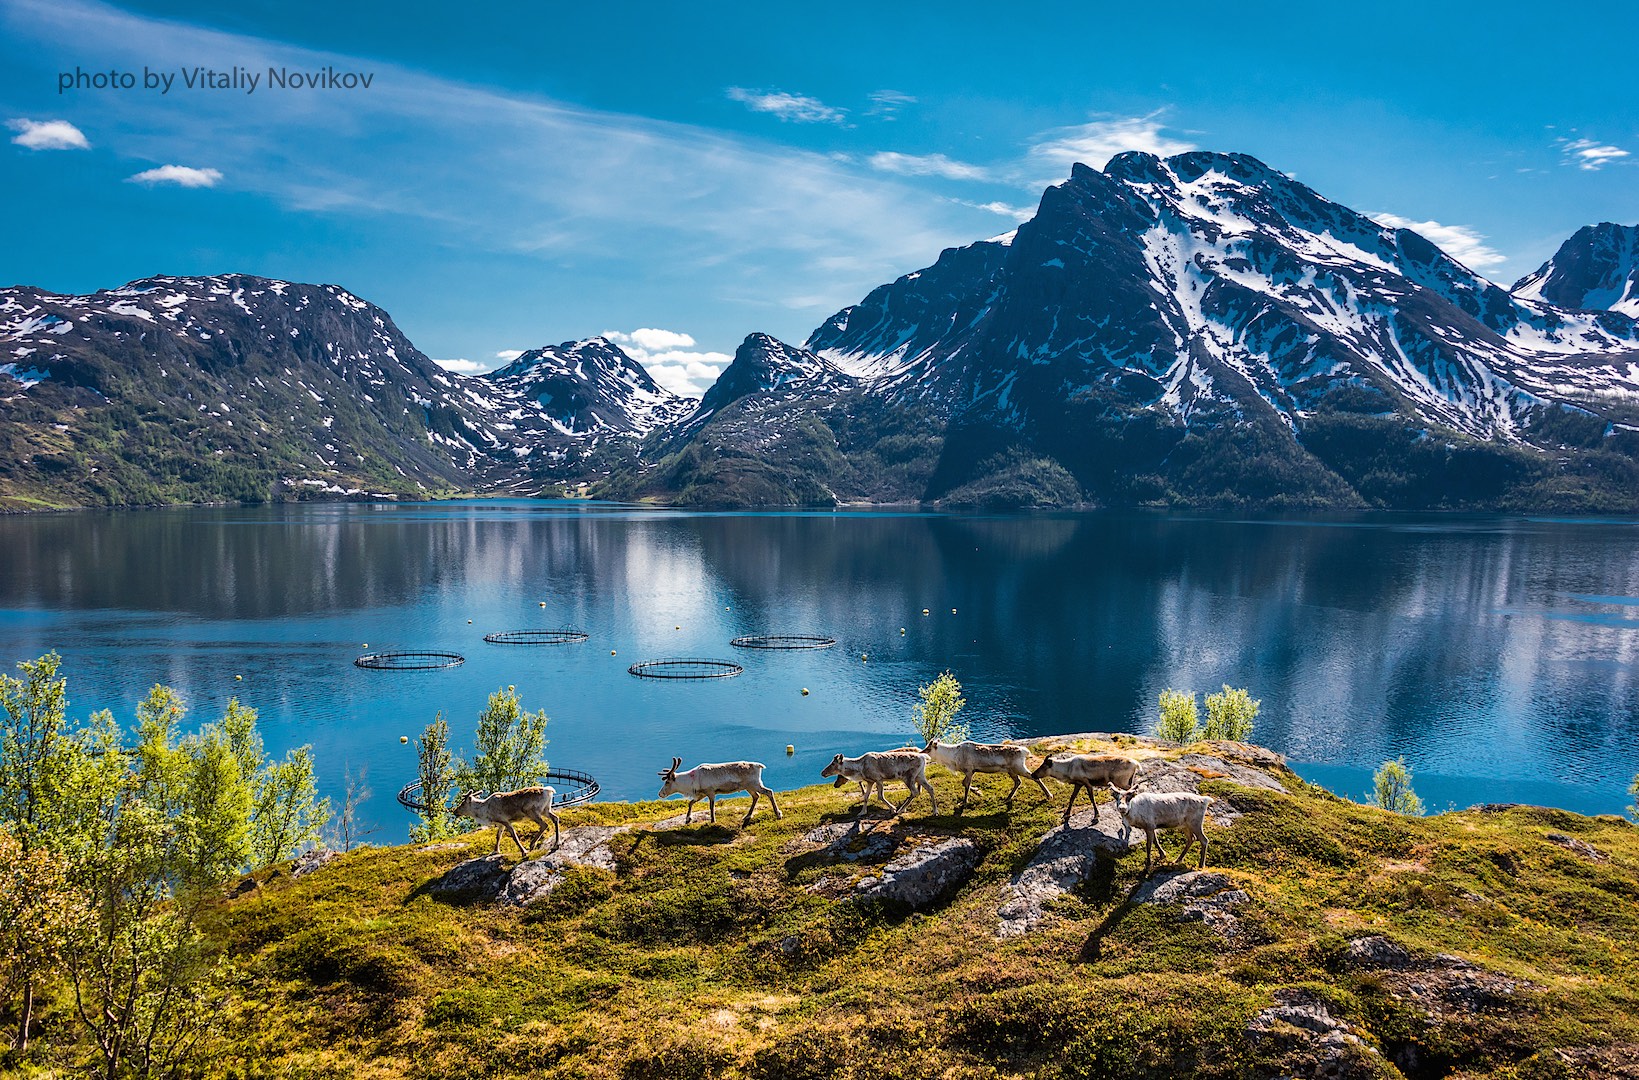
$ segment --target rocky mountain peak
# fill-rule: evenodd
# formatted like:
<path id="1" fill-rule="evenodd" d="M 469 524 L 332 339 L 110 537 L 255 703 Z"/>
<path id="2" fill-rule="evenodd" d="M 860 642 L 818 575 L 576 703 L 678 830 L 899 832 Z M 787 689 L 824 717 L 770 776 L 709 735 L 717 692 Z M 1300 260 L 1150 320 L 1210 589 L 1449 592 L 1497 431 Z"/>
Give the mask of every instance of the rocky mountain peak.
<path id="1" fill-rule="evenodd" d="M 1516 297 L 1540 300 L 1567 308 L 1615 311 L 1639 318 L 1639 226 L 1602 222 L 1581 228 L 1562 244 L 1554 256 L 1535 271 L 1516 282 L 1511 291 Z"/>

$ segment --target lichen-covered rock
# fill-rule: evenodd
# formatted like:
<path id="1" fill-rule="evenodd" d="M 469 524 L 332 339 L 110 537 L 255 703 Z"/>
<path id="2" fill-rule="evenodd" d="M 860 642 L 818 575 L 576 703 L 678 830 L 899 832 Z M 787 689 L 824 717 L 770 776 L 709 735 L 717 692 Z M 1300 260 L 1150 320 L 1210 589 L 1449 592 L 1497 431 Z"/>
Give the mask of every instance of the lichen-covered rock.
<path id="1" fill-rule="evenodd" d="M 505 857 L 499 853 L 460 862 L 428 886 L 428 892 L 434 896 L 447 899 L 494 900 L 507 883 L 509 872 L 505 864 Z"/>
<path id="2" fill-rule="evenodd" d="M 1100 855 L 1114 859 L 1132 848 L 1132 838 L 1124 830 L 1119 816 L 1105 807 L 1095 824 L 1091 809 L 1075 814 L 1069 825 L 1056 827 L 1044 835 L 1036 853 L 1026 867 L 1014 876 L 998 912 L 997 936 L 1005 938 L 1022 935 L 1035 927 L 1042 920 L 1045 904 L 1068 892 L 1090 878 Z"/>
<path id="3" fill-rule="evenodd" d="M 1599 862 L 1608 861 L 1608 854 L 1582 840 L 1563 834 L 1555 832 L 1546 833 L 1545 839 L 1591 861 Z"/>
<path id="4" fill-rule="evenodd" d="M 302 877 L 319 869 L 340 857 L 340 853 L 326 849 L 315 849 L 302 854 L 293 861 L 290 871 L 292 877 Z"/>
<path id="5" fill-rule="evenodd" d="M 830 823 L 819 826 L 804 835 L 803 840 L 809 843 L 824 844 L 822 856 L 848 862 L 878 862 L 886 859 L 899 848 L 904 838 L 892 829 L 880 827 L 862 828 L 863 822 L 856 818 L 852 821 Z"/>
<path id="6" fill-rule="evenodd" d="M 1258 768 L 1228 760 L 1224 757 L 1201 754 L 1186 754 L 1177 759 L 1176 764 L 1192 771 L 1199 770 L 1220 774 L 1222 779 L 1245 786 L 1281 792 L 1287 789 L 1272 776 Z"/>
<path id="7" fill-rule="evenodd" d="M 953 837 L 904 850 L 883 867 L 880 876 L 866 877 L 856 884 L 854 893 L 857 898 L 895 902 L 916 909 L 931 907 L 959 889 L 971 876 L 983 854 L 976 843 L 966 839 Z"/>
<path id="8" fill-rule="evenodd" d="M 1402 946 L 1381 935 L 1373 935 L 1349 941 L 1347 953 L 1350 964 L 1355 967 L 1368 970 L 1401 970 L 1413 967 L 1415 962 L 1411 953 Z"/>
<path id="9" fill-rule="evenodd" d="M 1201 920 L 1210 928 L 1227 938 L 1233 936 L 1238 929 L 1238 921 L 1233 911 L 1234 907 L 1249 900 L 1248 894 L 1222 873 L 1198 871 L 1163 872 L 1142 883 L 1133 893 L 1131 902 L 1176 906 L 1184 918 Z"/>
<path id="10" fill-rule="evenodd" d="M 1252 1044 L 1280 1053 L 1284 1075 L 1343 1080 L 1360 1080 L 1380 1074 L 1379 1054 L 1351 1024 L 1332 1015 L 1325 1003 L 1309 992 L 1298 988 L 1283 988 L 1275 991 L 1275 1003 L 1256 1014 L 1247 1025 L 1245 1033 Z"/>
<path id="11" fill-rule="evenodd" d="M 580 826 L 561 831 L 559 848 L 544 856 L 526 861 L 514 868 L 499 893 L 499 899 L 505 904 L 523 906 L 545 897 L 565 879 L 564 870 L 570 866 L 582 866 L 614 871 L 616 858 L 609 845 L 610 838 L 627 831 L 627 827 Z"/>

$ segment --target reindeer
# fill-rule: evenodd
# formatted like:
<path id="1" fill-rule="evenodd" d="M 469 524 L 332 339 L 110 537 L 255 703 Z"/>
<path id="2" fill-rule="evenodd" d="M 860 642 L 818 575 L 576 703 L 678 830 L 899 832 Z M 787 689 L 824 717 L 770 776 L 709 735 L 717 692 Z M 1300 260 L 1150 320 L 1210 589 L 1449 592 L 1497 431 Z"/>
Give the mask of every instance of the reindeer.
<path id="1" fill-rule="evenodd" d="M 547 818 L 551 820 L 554 836 L 553 850 L 559 846 L 560 832 L 558 815 L 551 809 L 556 790 L 549 786 L 534 786 L 511 791 L 494 793 L 482 799 L 473 790 L 464 791 L 460 801 L 452 812 L 455 817 L 467 817 L 481 824 L 497 826 L 495 854 L 499 854 L 502 828 L 510 834 L 519 848 L 521 857 L 528 857 L 512 822 L 533 820 L 541 827 L 529 849 L 533 851 L 544 836 Z"/>
<path id="2" fill-rule="evenodd" d="M 665 798 L 675 794 L 688 795 L 689 801 L 685 816 L 685 825 L 691 822 L 693 805 L 702 798 L 707 798 L 711 823 L 715 824 L 715 800 L 719 795 L 743 791 L 752 794 L 751 804 L 741 826 L 749 825 L 760 796 L 767 796 L 776 818 L 783 818 L 772 790 L 763 784 L 762 775 L 765 765 L 757 762 L 743 762 L 701 764 L 686 772 L 678 773 L 682 758 L 674 757 L 670 767 L 659 772 L 663 782 L 658 797 Z"/>
<path id="3" fill-rule="evenodd" d="M 848 779 L 858 782 L 863 798 L 857 812 L 862 815 L 870 802 L 872 786 L 877 797 L 897 815 L 922 790 L 927 791 L 934 814 L 938 813 L 934 792 L 925 775 L 928 756 L 912 748 L 887 752 L 869 752 L 852 759 L 838 753 L 822 771 L 822 777 L 836 777 L 835 786 L 841 788 Z M 896 808 L 885 797 L 883 786 L 889 780 L 903 780 L 911 795 Z"/>
<path id="4" fill-rule="evenodd" d="M 1081 789 L 1085 788 L 1094 809 L 1094 821 L 1098 822 L 1099 814 L 1094 788 L 1100 785 L 1109 786 L 1113 792 L 1123 785 L 1132 786 L 1137 778 L 1138 762 L 1119 755 L 1061 754 L 1047 757 L 1030 775 L 1039 782 L 1045 776 L 1071 784 L 1071 794 L 1064 813 L 1063 823 L 1068 826 L 1073 805 Z"/>
<path id="5" fill-rule="evenodd" d="M 1006 744 L 983 744 L 967 741 L 956 744 L 943 744 L 933 738 L 921 751 L 933 761 L 954 772 L 963 774 L 964 784 L 963 795 L 955 813 L 961 814 L 968 800 L 974 773 L 998 773 L 1011 775 L 1013 783 L 1005 801 L 1009 810 L 1022 778 L 1032 778 L 1041 789 L 1045 798 L 1051 799 L 1049 791 L 1041 780 L 1032 775 L 1025 747 Z"/>
<path id="6" fill-rule="evenodd" d="M 1134 825 L 1146 832 L 1146 856 L 1145 873 L 1149 873 L 1152 863 L 1152 848 L 1160 852 L 1163 859 L 1168 858 L 1155 833 L 1162 828 L 1180 829 L 1186 834 L 1186 840 L 1175 861 L 1182 863 L 1191 845 L 1199 840 L 1200 848 L 1198 868 L 1204 868 L 1208 842 L 1204 827 L 1205 814 L 1214 800 L 1208 796 L 1184 792 L 1135 792 L 1130 788 L 1114 787 L 1116 806 L 1129 834 Z"/>

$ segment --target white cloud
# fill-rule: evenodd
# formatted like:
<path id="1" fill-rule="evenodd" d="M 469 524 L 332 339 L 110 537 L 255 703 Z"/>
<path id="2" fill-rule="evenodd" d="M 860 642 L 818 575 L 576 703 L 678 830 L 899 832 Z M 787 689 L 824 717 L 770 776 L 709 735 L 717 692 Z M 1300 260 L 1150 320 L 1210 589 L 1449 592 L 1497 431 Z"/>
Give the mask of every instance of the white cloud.
<path id="1" fill-rule="evenodd" d="M 661 386 L 683 396 L 698 398 L 712 385 L 732 360 L 732 355 L 720 352 L 692 350 L 697 343 L 691 335 L 656 328 L 641 328 L 630 332 L 607 330 L 601 335 L 618 345 L 630 356 L 642 365 Z"/>
<path id="2" fill-rule="evenodd" d="M 1055 129 L 1041 134 L 1028 150 L 1031 164 L 1041 167 L 1050 166 L 1059 179 L 1068 174 L 1071 164 L 1082 163 L 1101 170 L 1114 155 L 1128 151 L 1142 151 L 1164 157 L 1196 149 L 1193 143 L 1165 133 L 1162 120 L 1167 110 L 1158 110 L 1145 116 L 1101 118 L 1084 124 Z"/>
<path id="3" fill-rule="evenodd" d="M 956 180 L 987 180 L 991 178 L 991 172 L 983 167 L 952 160 L 943 154 L 911 155 L 894 152 L 879 152 L 867 159 L 870 166 L 879 171 L 916 176 L 934 176 Z"/>
<path id="4" fill-rule="evenodd" d="M 99 148 L 131 160 L 208 163 L 233 180 L 232 190 L 265 198 L 287 214 L 321 214 L 392 230 L 428 250 L 447 245 L 528 263 L 514 279 L 561 292 L 564 302 L 596 309 L 599 324 L 622 326 L 619 306 L 693 302 L 716 311 L 718 322 L 800 337 L 808 328 L 785 314 L 781 294 L 822 297 L 826 314 L 984 230 L 984 212 L 930 198 L 924 179 L 874 171 L 859 158 L 844 160 L 747 135 L 601 110 L 454 81 L 358 58 L 141 16 L 95 0 L 0 0 L 0 31 L 34 74 L 65 62 L 181 68 L 204 56 L 234 56 L 244 67 L 352 70 L 364 62 L 378 73 L 371 93 L 323 96 L 194 94 L 170 98 L 164 110 L 140 93 L 99 98 Z M 433 348 L 444 355 L 484 357 L 520 332 L 513 322 L 499 321 L 479 354 L 465 329 Z M 496 287 L 496 303 L 524 304 L 522 284 Z M 604 281 L 630 281 L 629 300 L 611 300 Z"/>
<path id="5" fill-rule="evenodd" d="M 1571 140 L 1561 138 L 1559 142 L 1562 152 L 1562 159 L 1565 164 L 1573 165 L 1584 171 L 1597 171 L 1607 164 L 1630 156 L 1630 152 L 1613 145 L 1601 144 L 1592 139 L 1582 138 Z"/>
<path id="6" fill-rule="evenodd" d="M 804 123 L 842 123 L 846 118 L 846 110 L 829 106 L 814 98 L 778 90 L 756 91 L 731 86 L 725 92 L 730 99 L 743 103 L 752 111 L 772 114 L 784 121 Z"/>
<path id="7" fill-rule="evenodd" d="M 868 110 L 867 115 L 893 121 L 905 106 L 916 104 L 918 99 L 911 95 L 897 91 L 887 89 L 871 92 L 868 96 L 873 106 Z"/>
<path id="8" fill-rule="evenodd" d="M 492 371 L 495 365 L 461 358 L 454 359 L 435 359 L 434 362 L 449 371 L 466 375 L 480 375 Z"/>
<path id="9" fill-rule="evenodd" d="M 213 168 L 198 168 L 169 164 L 144 171 L 127 178 L 128 182 L 144 183 L 149 185 L 164 184 L 173 184 L 186 188 L 214 188 L 223 178 L 223 173 Z"/>
<path id="10" fill-rule="evenodd" d="M 1034 216 L 1036 208 L 1027 206 L 1015 206 L 999 201 L 994 201 L 983 203 L 978 203 L 955 200 L 961 205 L 1010 218 L 1016 221 L 1024 221 Z"/>
<path id="11" fill-rule="evenodd" d="M 37 121 L 24 118 L 7 120 L 7 127 L 19 133 L 11 139 L 12 143 L 31 150 L 51 150 L 90 149 L 90 143 L 78 128 L 64 120 Z"/>
<path id="12" fill-rule="evenodd" d="M 521 357 L 527 350 L 515 349 L 506 349 L 495 352 L 495 357 L 505 363 L 508 363 Z"/>
<path id="13" fill-rule="evenodd" d="M 1508 258 L 1485 244 L 1486 237 L 1469 227 L 1461 225 L 1446 225 L 1436 221 L 1416 221 L 1390 213 L 1373 213 L 1368 216 L 1382 225 L 1396 229 L 1409 229 L 1425 237 L 1453 258 L 1473 270 L 1480 271 L 1501 266 Z"/>

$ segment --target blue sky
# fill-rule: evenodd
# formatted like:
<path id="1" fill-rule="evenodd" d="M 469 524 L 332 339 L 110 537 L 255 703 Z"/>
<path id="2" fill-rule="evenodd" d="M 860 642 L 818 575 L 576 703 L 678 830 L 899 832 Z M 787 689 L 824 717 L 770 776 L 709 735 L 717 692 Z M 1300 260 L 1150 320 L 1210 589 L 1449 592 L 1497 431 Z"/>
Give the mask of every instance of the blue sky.
<path id="1" fill-rule="evenodd" d="M 84 292 L 148 275 L 236 272 L 341 284 L 384 307 L 429 356 L 483 370 L 511 351 L 612 331 L 674 389 L 701 388 L 752 330 L 798 343 L 831 312 L 955 245 L 1010 230 L 1076 159 L 1097 166 L 1118 150 L 1243 150 L 1387 224 L 1413 224 L 1478 271 L 1506 284 L 1538 265 L 1578 226 L 1600 220 L 1639 222 L 1639 111 L 1631 84 L 1639 5 L 1601 2 L 1550 15 L 1540 4 L 1215 5 L 922 3 L 650 4 L 275 2 L 0 0 L 0 188 L 8 202 L 0 281 Z M 60 71 L 180 72 L 197 66 L 259 74 L 257 90 L 57 89 Z M 369 89 L 279 90 L 265 86 L 268 67 L 372 72 Z"/>

